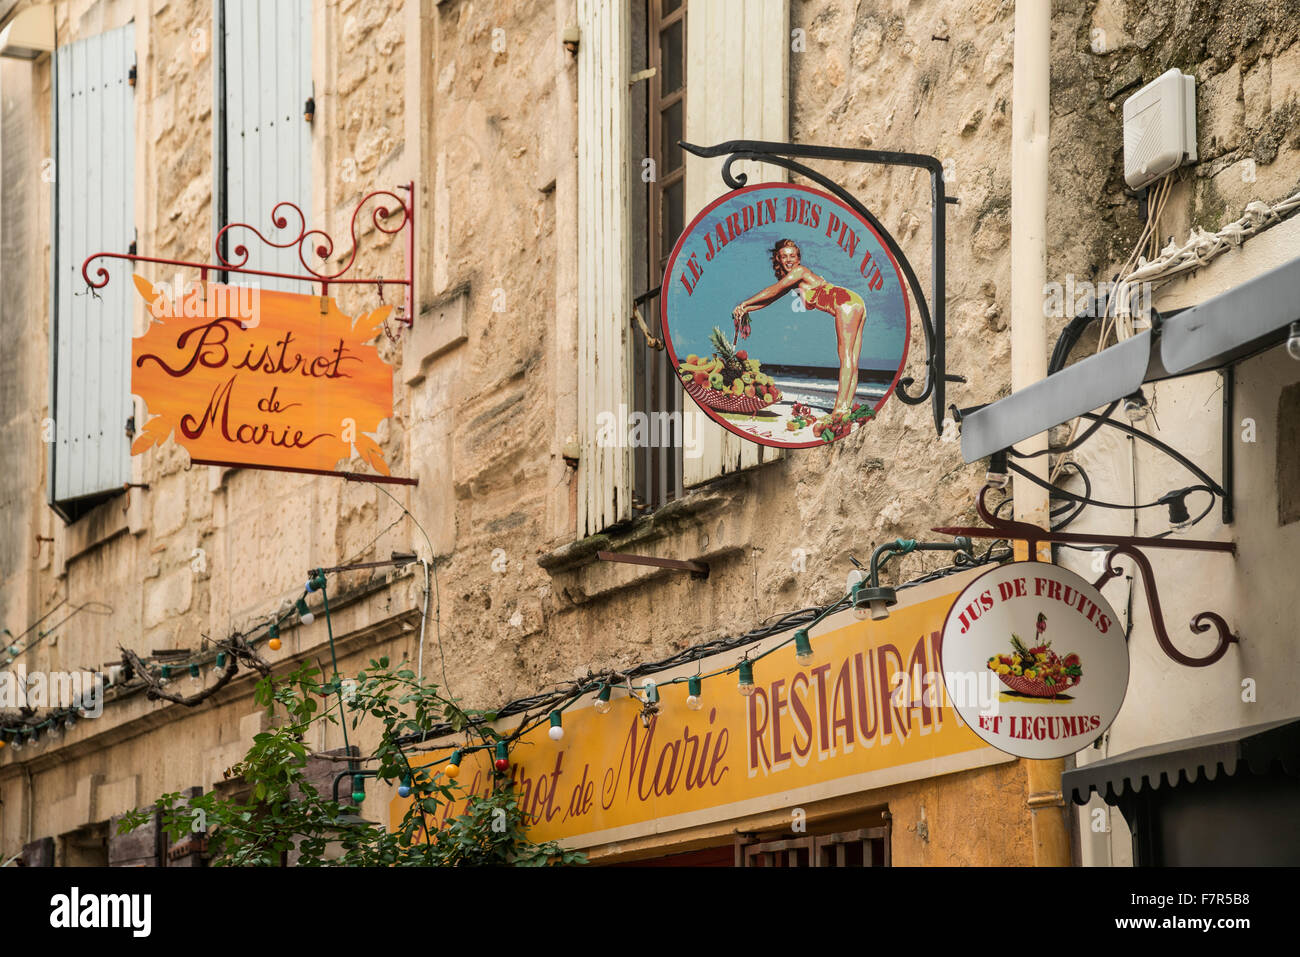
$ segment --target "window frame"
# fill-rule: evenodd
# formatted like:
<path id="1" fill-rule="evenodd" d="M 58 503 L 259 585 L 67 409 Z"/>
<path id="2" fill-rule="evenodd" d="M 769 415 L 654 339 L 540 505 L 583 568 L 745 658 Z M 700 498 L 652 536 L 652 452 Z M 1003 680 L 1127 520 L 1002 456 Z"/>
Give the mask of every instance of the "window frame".
<path id="1" fill-rule="evenodd" d="M 677 237 L 664 235 L 670 191 L 678 186 L 679 219 L 684 227 L 686 163 L 680 149 L 677 168 L 667 170 L 667 145 L 663 135 L 668 111 L 680 105 L 683 137 L 687 104 L 686 41 L 688 0 L 677 0 L 677 7 L 665 16 L 662 8 L 668 0 L 631 0 L 637 7 L 632 16 L 633 43 L 644 44 L 646 74 L 644 91 L 638 91 L 633 109 L 640 113 L 643 99 L 645 158 L 634 155 L 638 145 L 635 129 L 629 139 L 629 170 L 642 181 L 644 196 L 638 198 L 634 181 L 629 229 L 633 232 L 633 256 L 634 283 L 645 289 L 633 302 L 653 335 L 662 341 L 658 296 L 652 294 L 663 285 L 663 271 Z M 695 411 L 686 408 L 666 351 L 649 348 L 632 317 L 632 407 L 668 427 L 657 430 L 660 441 L 633 449 L 632 508 L 636 514 L 648 514 L 683 495 L 682 477 L 683 441 L 682 417 Z M 665 50 L 668 32 L 680 24 L 680 87 L 664 94 Z M 644 242 L 637 226 L 637 215 L 644 212 Z M 642 171 L 648 157 L 653 175 L 647 180 Z M 633 51 L 632 67 L 638 65 L 637 51 Z M 638 114 L 629 127 L 635 127 L 642 119 Z"/>

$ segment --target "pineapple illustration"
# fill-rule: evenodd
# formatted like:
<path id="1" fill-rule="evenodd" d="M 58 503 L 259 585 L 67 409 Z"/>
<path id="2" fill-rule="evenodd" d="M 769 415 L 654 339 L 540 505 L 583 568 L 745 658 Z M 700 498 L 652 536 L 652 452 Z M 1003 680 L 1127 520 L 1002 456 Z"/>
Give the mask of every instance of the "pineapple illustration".
<path id="1" fill-rule="evenodd" d="M 1034 647 L 1050 647 L 1050 641 L 1045 638 L 1046 622 L 1046 616 L 1040 612 L 1037 616 L 1035 632 L 1035 639 L 1037 643 Z M 1027 661 L 1033 662 L 1035 657 L 1031 652 L 1030 648 L 1026 646 L 1021 638 L 1013 632 L 1011 643 L 1014 651 L 1019 654 Z"/>
<path id="2" fill-rule="evenodd" d="M 741 378 L 746 370 L 743 362 L 737 357 L 735 347 L 725 339 L 725 335 L 721 329 L 715 326 L 710 334 L 710 342 L 714 349 L 716 356 L 723 361 L 723 376 L 724 384 L 729 385 L 734 379 Z"/>

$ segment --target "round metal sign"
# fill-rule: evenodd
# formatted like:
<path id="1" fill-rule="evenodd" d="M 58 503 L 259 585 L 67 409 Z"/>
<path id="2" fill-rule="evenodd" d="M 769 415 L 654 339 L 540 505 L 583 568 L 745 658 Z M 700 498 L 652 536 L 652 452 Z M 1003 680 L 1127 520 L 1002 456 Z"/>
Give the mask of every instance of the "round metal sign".
<path id="1" fill-rule="evenodd" d="M 910 324 L 909 298 L 897 259 L 902 256 L 891 237 L 837 198 L 807 186 L 773 183 L 736 189 L 702 210 L 680 237 L 666 265 L 661 305 L 665 346 L 684 389 L 706 414 L 738 436 L 770 447 L 805 448 L 826 445 L 867 424 L 895 389 L 907 356 Z"/>
<path id="2" fill-rule="evenodd" d="M 1095 741 L 1111 725 L 1125 697 L 1129 672 L 1129 658 L 1124 634 L 1113 609 L 1097 589 L 1069 570 L 1043 562 L 1017 562 L 1003 565 L 975 579 L 958 597 L 948 613 L 943 633 L 941 658 L 946 690 L 960 716 L 980 738 L 999 750 L 1025 758 L 1048 759 L 1075 753 Z"/>

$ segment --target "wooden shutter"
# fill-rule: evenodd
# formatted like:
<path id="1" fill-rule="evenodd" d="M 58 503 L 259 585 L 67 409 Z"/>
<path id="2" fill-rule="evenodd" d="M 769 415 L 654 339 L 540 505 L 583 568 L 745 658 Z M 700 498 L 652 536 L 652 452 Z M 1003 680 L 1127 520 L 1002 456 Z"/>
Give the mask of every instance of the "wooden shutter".
<path id="1" fill-rule="evenodd" d="M 272 208 L 283 200 L 297 204 L 312 227 L 311 160 L 311 126 L 304 118 L 304 104 L 313 94 L 312 75 L 311 0 L 224 0 L 223 49 L 225 96 L 222 113 L 225 147 L 225 221 L 248 223 L 276 242 L 284 242 L 297 236 L 302 224 L 290 210 L 284 231 L 272 228 Z M 280 250 L 251 241 L 248 268 L 300 274 L 303 269 L 296 246 Z M 246 277 L 263 288 L 299 292 L 310 292 L 309 284 L 265 277 Z M 251 234 L 238 230 L 231 232 L 226 255 L 233 259 L 233 246 Z"/>
<path id="2" fill-rule="evenodd" d="M 135 62 L 134 24 L 61 47 L 54 54 L 56 151 L 54 316 L 51 324 L 52 404 L 55 432 L 50 473 L 50 500 L 67 519 L 78 510 L 63 509 L 62 503 L 120 490 L 130 477 L 130 440 L 126 426 L 133 412 L 130 384 L 130 347 L 136 294 L 125 265 L 108 263 L 113 280 L 95 296 L 89 295 L 80 271 L 85 257 L 99 251 L 125 252 L 134 240 L 135 102 L 128 74 Z"/>
<path id="3" fill-rule="evenodd" d="M 687 99 L 686 141 L 706 146 L 741 138 L 774 141 L 788 141 L 789 0 L 710 0 L 690 6 L 687 21 L 687 72 L 690 94 Z M 683 484 L 687 487 L 776 458 L 782 451 L 743 440 L 707 419 L 701 427 L 701 456 L 683 458 Z M 720 176 L 724 158 L 707 160 L 688 155 L 686 163 L 686 215 L 688 221 L 711 201 L 729 190 Z M 788 178 L 780 167 L 738 162 L 733 169 L 749 173 L 749 182 L 782 181 Z"/>
<path id="4" fill-rule="evenodd" d="M 624 417 L 630 406 L 632 369 L 630 358 L 631 272 L 627 186 L 629 15 L 626 0 L 578 0 L 578 15 L 581 37 L 578 54 L 578 336 L 579 417 L 582 447 L 579 471 L 579 534 L 590 535 L 631 516 L 632 449 L 621 443 L 597 444 L 597 423 L 602 411 L 613 415 L 625 435 L 627 427 Z"/>

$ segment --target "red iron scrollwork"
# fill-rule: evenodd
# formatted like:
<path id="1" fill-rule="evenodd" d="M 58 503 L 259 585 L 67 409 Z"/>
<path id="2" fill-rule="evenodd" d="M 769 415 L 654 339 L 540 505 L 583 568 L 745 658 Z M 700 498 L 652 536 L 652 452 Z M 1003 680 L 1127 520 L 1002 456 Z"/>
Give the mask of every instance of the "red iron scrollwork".
<path id="1" fill-rule="evenodd" d="M 226 272 L 320 283 L 322 296 L 327 296 L 330 284 L 375 285 L 382 300 L 384 285 L 405 286 L 406 299 L 405 308 L 399 307 L 398 319 L 409 325 L 413 324 L 415 298 L 414 265 L 414 182 L 397 187 L 408 194 L 405 199 L 390 190 L 375 190 L 363 197 L 354 208 L 349 224 L 351 247 L 345 261 L 337 271 L 329 272 L 323 265 L 334 254 L 334 239 L 324 230 L 307 228 L 305 213 L 296 204 L 286 201 L 275 204 L 271 215 L 272 225 L 279 230 L 288 229 L 291 215 L 299 220 L 297 235 L 285 242 L 275 242 L 250 223 L 230 223 L 221 228 L 214 243 L 215 264 L 143 256 L 132 253 L 98 252 L 87 257 L 82 266 L 82 276 L 91 290 L 101 289 L 108 284 L 109 274 L 102 264 L 95 267 L 95 280 L 90 275 L 90 264 L 97 259 L 116 259 L 198 269 L 202 281 L 207 281 L 210 272 Z M 366 277 L 346 277 L 355 263 L 360 244 L 357 232 L 358 218 L 368 203 L 378 197 L 383 201 L 368 212 L 375 228 L 388 235 L 406 232 L 406 278 Z M 232 247 L 229 259 L 222 252 L 223 240 L 235 229 L 248 230 L 265 246 L 281 249 L 296 248 L 305 274 L 293 274 L 247 268 L 251 253 L 243 241 Z M 309 261 L 309 251 L 322 262 L 315 268 Z"/>
<path id="2" fill-rule="evenodd" d="M 1213 612 L 1201 612 L 1193 617 L 1189 627 L 1194 633 L 1203 633 L 1214 627 L 1218 636 L 1218 644 L 1209 654 L 1199 658 L 1186 655 L 1174 646 L 1165 625 L 1152 566 L 1139 547 L 1149 547 L 1235 553 L 1235 543 L 1204 540 L 1125 536 L 1047 531 L 1034 524 L 998 518 L 987 506 L 985 499 L 991 487 L 986 485 L 980 492 L 976 505 L 978 514 L 988 527 L 939 527 L 932 530 L 940 534 L 1026 541 L 1031 559 L 1036 559 L 1039 543 L 1108 546 L 1105 570 L 1093 585 L 1099 590 L 1123 571 L 1115 567 L 1115 559 L 1122 554 L 1133 559 L 1141 575 L 1157 642 L 1166 655 L 1177 663 L 1191 667 L 1204 667 L 1219 661 L 1226 653 L 1230 645 L 1239 641 L 1221 616 Z"/>

